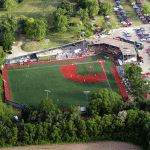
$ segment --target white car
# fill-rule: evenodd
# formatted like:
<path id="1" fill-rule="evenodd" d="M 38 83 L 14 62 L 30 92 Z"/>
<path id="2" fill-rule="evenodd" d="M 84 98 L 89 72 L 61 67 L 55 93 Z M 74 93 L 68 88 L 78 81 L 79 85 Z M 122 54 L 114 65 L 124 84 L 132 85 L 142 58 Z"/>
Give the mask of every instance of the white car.
<path id="1" fill-rule="evenodd" d="M 137 8 L 138 8 L 138 7 L 134 5 L 133 7 L 134 9 Z"/>
<path id="2" fill-rule="evenodd" d="M 144 38 L 139 40 L 142 42 L 147 40 Z"/>
<path id="3" fill-rule="evenodd" d="M 106 14 L 105 19 L 110 17 L 108 16 L 110 15 L 107 15 Z"/>
<path id="4" fill-rule="evenodd" d="M 118 7 L 117 9 L 115 6 L 114 11 L 118 10 Z"/>

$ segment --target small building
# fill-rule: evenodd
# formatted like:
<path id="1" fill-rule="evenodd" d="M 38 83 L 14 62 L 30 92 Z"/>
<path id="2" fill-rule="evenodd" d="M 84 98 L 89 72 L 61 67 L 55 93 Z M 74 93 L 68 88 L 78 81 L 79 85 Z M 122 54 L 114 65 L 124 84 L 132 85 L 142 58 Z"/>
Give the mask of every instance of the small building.
<path id="1" fill-rule="evenodd" d="M 87 107 L 79 107 L 81 106 L 78 107 L 79 109 L 82 113 L 82 115 L 87 115 Z"/>

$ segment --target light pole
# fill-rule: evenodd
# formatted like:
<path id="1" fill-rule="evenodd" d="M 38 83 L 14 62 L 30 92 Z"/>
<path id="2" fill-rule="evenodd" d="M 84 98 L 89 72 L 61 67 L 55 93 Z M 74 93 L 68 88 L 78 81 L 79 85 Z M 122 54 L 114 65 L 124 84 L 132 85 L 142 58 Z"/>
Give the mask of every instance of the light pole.
<path id="1" fill-rule="evenodd" d="M 48 90 L 44 90 L 47 92 L 47 99 L 48 97 L 48 92 L 52 92 Z"/>
<path id="2" fill-rule="evenodd" d="M 86 94 L 87 108 L 87 116 L 88 114 L 88 99 L 87 94 L 91 93 L 89 92 L 91 91 L 84 91 L 84 94 Z"/>
<path id="3" fill-rule="evenodd" d="M 122 42 L 123 54 L 123 65 L 124 63 L 124 51 L 123 44 Z"/>
<path id="4" fill-rule="evenodd" d="M 48 48 L 48 42 L 50 42 L 50 39 L 45 39 L 45 42 L 47 42 L 47 50 Z M 49 60 L 49 53 L 48 55 L 48 62 Z"/>

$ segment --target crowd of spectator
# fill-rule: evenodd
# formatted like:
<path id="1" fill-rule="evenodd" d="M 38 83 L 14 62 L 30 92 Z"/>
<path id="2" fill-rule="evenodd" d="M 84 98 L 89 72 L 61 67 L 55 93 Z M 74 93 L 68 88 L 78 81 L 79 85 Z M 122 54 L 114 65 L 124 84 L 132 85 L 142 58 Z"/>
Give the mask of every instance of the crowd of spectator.
<path id="1" fill-rule="evenodd" d="M 95 51 L 97 53 L 101 52 L 111 54 L 116 56 L 120 58 L 121 60 L 123 56 L 121 51 L 120 48 L 116 47 L 106 44 L 96 44 L 94 45 L 89 45 L 89 49 L 88 47 L 89 51 Z"/>
<path id="2" fill-rule="evenodd" d="M 121 82 L 124 87 L 126 91 L 127 94 L 127 92 L 131 93 L 131 87 L 130 89 L 131 83 L 130 85 L 129 80 L 123 77 L 122 79 L 121 77 L 122 81 L 123 82 Z"/>

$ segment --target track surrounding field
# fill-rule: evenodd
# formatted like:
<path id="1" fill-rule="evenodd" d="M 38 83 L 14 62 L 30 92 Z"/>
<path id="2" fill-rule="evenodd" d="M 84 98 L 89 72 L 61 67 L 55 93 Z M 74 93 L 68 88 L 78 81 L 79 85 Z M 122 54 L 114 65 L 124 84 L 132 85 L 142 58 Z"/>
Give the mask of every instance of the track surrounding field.
<path id="1" fill-rule="evenodd" d="M 108 60 L 103 57 L 106 56 L 102 54 L 100 55 L 96 55 L 92 57 L 85 57 L 77 59 L 63 60 L 59 61 L 43 62 L 31 63 L 23 65 L 14 65 L 8 66 L 10 65 L 4 67 L 3 72 L 4 80 L 6 80 L 5 85 L 6 99 L 18 103 L 22 103 L 26 105 L 38 105 L 42 99 L 46 98 L 47 94 L 44 90 L 50 90 L 48 97 L 52 99 L 54 104 L 56 104 L 60 108 L 66 108 L 72 104 L 76 106 L 86 106 L 86 99 L 85 95 L 82 91 L 91 91 L 90 94 L 94 93 L 103 88 L 107 88 L 110 92 L 111 90 L 121 94 L 118 90 L 119 88 L 116 82 L 115 78 L 111 69 L 111 67 L 115 67 L 114 61 L 111 55 Z M 83 82 L 78 82 L 71 80 L 62 75 L 61 70 L 63 66 L 73 64 L 75 64 L 71 66 L 77 66 L 77 63 L 89 63 L 89 66 L 86 66 L 87 71 L 93 71 L 87 69 L 92 63 L 94 64 L 98 60 L 104 60 L 105 62 L 99 67 L 100 71 L 103 70 L 103 74 L 96 73 L 96 75 L 91 75 L 94 80 L 91 82 L 84 83 L 84 79 L 82 80 Z M 104 81 L 100 82 L 100 76 Z M 84 75 L 85 77 L 89 75 Z M 89 101 L 90 103 L 90 98 Z"/>

